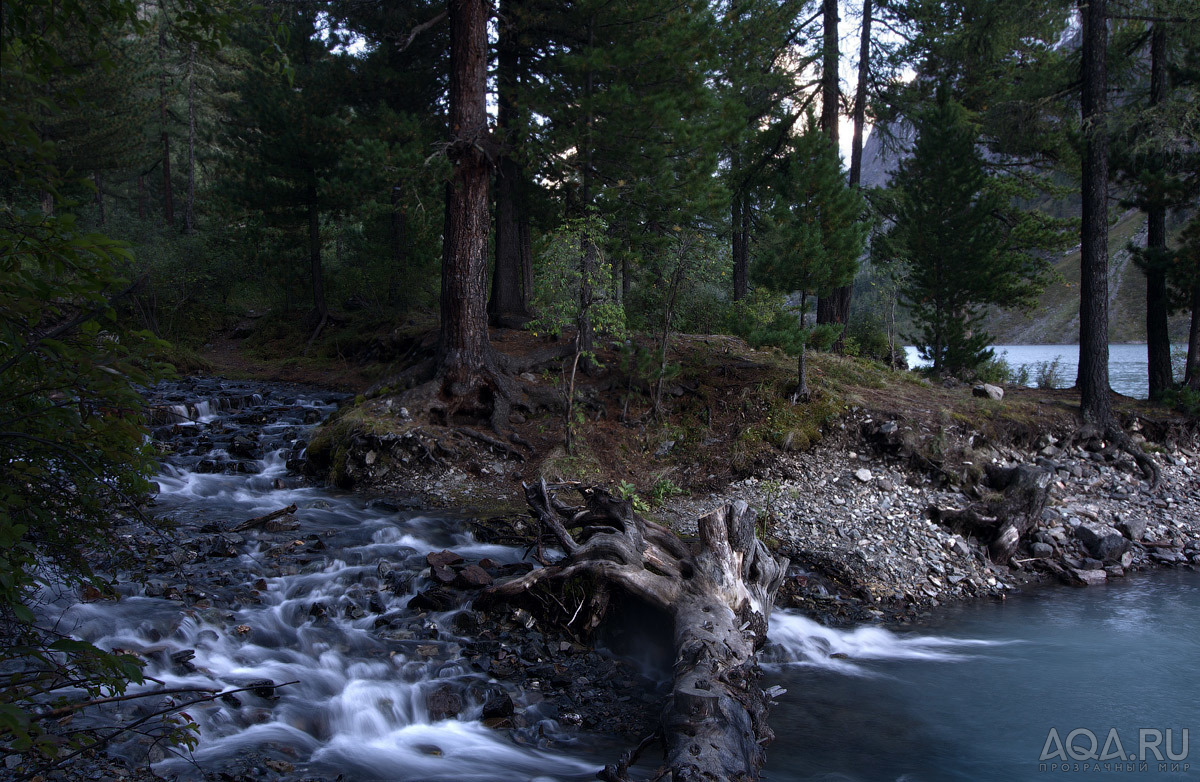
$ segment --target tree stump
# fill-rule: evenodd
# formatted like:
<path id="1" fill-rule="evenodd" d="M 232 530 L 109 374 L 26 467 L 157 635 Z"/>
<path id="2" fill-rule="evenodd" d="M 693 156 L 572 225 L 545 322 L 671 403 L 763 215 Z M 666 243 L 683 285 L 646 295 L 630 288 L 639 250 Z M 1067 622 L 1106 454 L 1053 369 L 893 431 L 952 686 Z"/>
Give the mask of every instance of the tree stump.
<path id="1" fill-rule="evenodd" d="M 1054 475 L 1043 469 L 1025 465 L 1009 468 L 990 466 L 986 468 L 987 485 L 997 493 L 962 510 L 945 510 L 934 507 L 929 510 L 934 520 L 958 532 L 975 537 L 987 544 L 992 561 L 1004 565 L 1011 559 L 1022 539 L 1040 518 L 1048 497 L 1048 488 Z"/>
<path id="2" fill-rule="evenodd" d="M 731 503 L 699 519 L 699 545 L 689 546 L 668 529 L 635 514 L 629 501 L 619 500 L 601 489 L 581 489 L 586 505 L 572 508 L 559 501 L 544 483 L 524 488 L 534 515 L 567 554 L 561 560 L 489 589 L 492 599 L 513 598 L 541 581 L 588 576 L 602 589 L 620 589 L 673 618 L 674 682 L 661 723 L 666 762 L 657 780 L 756 780 L 764 760 L 764 746 L 774 737 L 765 721 L 770 697 L 760 688 L 756 652 L 765 644 L 769 613 L 788 566 L 787 560 L 774 557 L 754 533 L 755 513 L 743 502 Z M 627 769 L 645 745 L 603 771 L 605 780 L 627 780 Z"/>

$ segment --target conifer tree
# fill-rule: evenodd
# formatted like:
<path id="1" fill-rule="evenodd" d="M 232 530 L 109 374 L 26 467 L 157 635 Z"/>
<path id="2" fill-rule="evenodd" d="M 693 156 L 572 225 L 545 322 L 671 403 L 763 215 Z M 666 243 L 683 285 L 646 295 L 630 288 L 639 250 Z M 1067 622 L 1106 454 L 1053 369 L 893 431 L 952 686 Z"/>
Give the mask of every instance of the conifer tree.
<path id="1" fill-rule="evenodd" d="M 764 227 L 759 236 L 759 252 L 751 271 L 755 281 L 764 287 L 782 293 L 801 293 L 803 302 L 811 294 L 826 295 L 852 279 L 865 242 L 868 226 L 861 218 L 865 204 L 861 192 L 847 185 L 836 147 L 810 115 L 804 132 L 794 139 L 775 169 L 769 200 L 763 215 Z M 799 355 L 797 397 L 807 397 L 805 350 L 806 338 L 802 336 L 796 347 Z"/>
<path id="2" fill-rule="evenodd" d="M 918 137 L 912 157 L 903 162 L 893 178 L 893 200 L 884 215 L 892 222 L 891 228 L 876 240 L 874 251 L 881 260 L 903 262 L 909 270 L 900 294 L 910 308 L 918 331 L 910 336 L 936 372 L 960 373 L 972 369 L 990 357 L 990 337 L 981 326 L 987 306 L 1010 307 L 1031 306 L 1049 276 L 1048 262 L 1026 245 L 1019 231 L 1002 218 L 1006 204 L 994 180 L 987 174 L 979 147 L 979 132 L 962 105 L 944 96 L 932 107 L 924 111 L 917 120 Z"/>

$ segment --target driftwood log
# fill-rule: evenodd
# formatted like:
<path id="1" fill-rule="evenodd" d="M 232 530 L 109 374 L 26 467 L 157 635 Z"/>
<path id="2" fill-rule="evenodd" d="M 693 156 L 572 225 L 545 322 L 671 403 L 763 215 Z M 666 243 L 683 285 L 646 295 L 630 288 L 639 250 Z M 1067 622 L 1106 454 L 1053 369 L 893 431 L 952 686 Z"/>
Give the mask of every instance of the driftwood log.
<path id="1" fill-rule="evenodd" d="M 637 516 L 631 504 L 598 489 L 581 489 L 586 504 L 582 507 L 565 506 L 543 483 L 524 489 L 534 515 L 566 554 L 563 559 L 491 588 L 492 599 L 513 598 L 540 582 L 585 576 L 600 590 L 623 590 L 626 595 L 654 607 L 672 619 L 675 657 L 672 688 L 661 723 L 665 760 L 656 780 L 756 780 L 764 760 L 764 746 L 774 737 L 765 721 L 770 696 L 760 688 L 756 653 L 766 641 L 768 616 L 789 563 L 773 556 L 755 534 L 755 513 L 743 502 L 732 503 L 698 519 L 699 543 L 688 545 L 667 528 Z M 628 780 L 628 767 L 645 744 L 605 769 L 601 777 L 610 780 Z"/>
<path id="2" fill-rule="evenodd" d="M 990 556 L 993 562 L 1007 564 L 1016 552 L 1021 541 L 1040 518 L 1048 497 L 1048 488 L 1053 476 L 1047 470 L 1026 465 L 1007 468 L 990 465 L 986 468 L 986 484 L 990 491 L 983 500 L 961 510 L 946 510 L 932 507 L 930 511 L 934 521 L 966 535 L 973 536 L 988 546 Z"/>

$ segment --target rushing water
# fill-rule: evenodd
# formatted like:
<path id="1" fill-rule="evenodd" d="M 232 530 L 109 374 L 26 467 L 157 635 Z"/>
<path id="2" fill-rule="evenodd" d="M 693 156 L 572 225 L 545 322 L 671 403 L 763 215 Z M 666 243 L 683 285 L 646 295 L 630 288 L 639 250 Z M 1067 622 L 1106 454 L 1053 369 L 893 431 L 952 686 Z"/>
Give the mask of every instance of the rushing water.
<path id="1" fill-rule="evenodd" d="M 236 556 L 221 560 L 233 596 L 207 610 L 161 596 L 163 585 L 125 583 L 120 602 L 60 603 L 61 626 L 100 646 L 138 651 L 147 662 L 147 673 L 169 687 L 252 688 L 187 710 L 201 731 L 199 744 L 191 755 L 166 755 L 155 767 L 162 773 L 197 779 L 201 771 L 263 774 L 262 763 L 287 775 L 348 780 L 585 780 L 621 751 L 610 742 L 562 727 L 533 700 L 517 700 L 525 715 L 520 729 L 492 730 L 481 719 L 490 688 L 497 686 L 463 660 L 462 650 L 472 639 L 454 634 L 456 609 L 418 616 L 407 603 L 425 584 L 425 553 L 450 548 L 468 558 L 516 563 L 523 551 L 478 542 L 456 517 L 408 512 L 305 485 L 285 468 L 310 424 L 333 409 L 335 401 L 280 386 L 228 388 L 220 398 L 183 401 L 169 397 L 159 416 L 173 425 L 158 430 L 176 449 L 159 474 L 158 510 L 186 524 L 228 529 L 239 522 L 295 502 L 299 527 L 287 535 L 312 552 L 303 566 L 279 567 L 266 539 L 247 533 Z M 1181 573 L 1085 591 L 1049 591 L 1002 605 L 982 605 L 943 614 L 938 627 L 905 634 L 872 627 L 833 631 L 787 611 L 773 614 L 767 655 L 768 680 L 788 688 L 770 718 L 779 739 L 768 752 L 767 778 L 781 780 L 1033 780 L 1048 728 L 1120 729 L 1127 748 L 1136 747 L 1137 729 L 1197 727 L 1193 695 L 1200 641 L 1200 581 Z M 428 695 L 445 686 L 463 695 L 459 718 L 441 719 L 430 713 Z M 136 738 L 113 747 L 118 754 L 144 758 L 147 746 Z M 246 453 L 247 426 L 261 433 L 254 456 Z M 399 588 L 384 584 L 388 570 L 405 573 Z"/>
<path id="2" fill-rule="evenodd" d="M 996 356 L 1005 360 L 1013 370 L 1028 369 L 1031 387 L 1037 385 L 1039 371 L 1044 367 L 1054 369 L 1055 387 L 1064 388 L 1073 386 L 1077 377 L 1079 345 L 992 345 Z M 1148 396 L 1147 349 L 1145 344 L 1110 344 L 1109 349 L 1110 387 L 1117 392 L 1140 400 Z M 906 346 L 909 367 L 927 366 L 928 362 L 922 361 L 915 346 Z M 1182 376 L 1184 355 L 1177 353 L 1174 357 L 1176 377 Z"/>

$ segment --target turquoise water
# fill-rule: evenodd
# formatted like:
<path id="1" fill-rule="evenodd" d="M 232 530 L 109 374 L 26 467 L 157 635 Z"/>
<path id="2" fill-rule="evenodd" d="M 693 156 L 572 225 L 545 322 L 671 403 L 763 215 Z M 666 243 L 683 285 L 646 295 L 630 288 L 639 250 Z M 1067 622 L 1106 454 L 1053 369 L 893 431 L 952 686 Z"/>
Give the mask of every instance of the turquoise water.
<path id="1" fill-rule="evenodd" d="M 1189 741 L 1200 739 L 1200 575 L 1190 572 L 1153 573 L 1089 589 L 1053 588 L 1006 601 L 946 609 L 935 622 L 907 635 L 872 628 L 818 633 L 790 613 L 772 621 L 772 637 L 779 642 L 768 682 L 789 689 L 770 716 L 778 738 L 768 751 L 768 780 L 863 780 L 1004 782 L 1117 774 L 1143 778 L 1200 779 L 1200 748 L 1183 747 L 1183 730 L 1189 730 Z M 1132 770 L 1110 759 L 1107 773 L 1098 759 L 1077 760 L 1067 755 L 1068 744 L 1077 755 L 1088 756 L 1092 735 L 1102 756 L 1113 731 L 1125 754 L 1134 756 Z M 1161 736 L 1162 770 L 1153 750 L 1139 742 L 1153 743 L 1155 730 Z M 1061 742 L 1061 752 L 1049 734 L 1052 728 Z"/>
<path id="2" fill-rule="evenodd" d="M 1057 367 L 1055 387 L 1065 388 L 1074 386 L 1078 364 L 1078 345 L 992 345 L 997 357 L 1002 357 L 1015 371 L 1023 366 L 1029 369 L 1031 387 L 1035 385 L 1040 366 L 1057 362 Z M 1147 356 L 1145 344 L 1111 344 L 1109 348 L 1110 385 L 1114 391 L 1135 398 L 1144 398 L 1148 397 Z M 916 347 L 906 346 L 909 367 L 927 366 L 929 362 L 924 362 L 919 358 Z M 1181 379 L 1183 368 L 1183 354 L 1177 350 L 1174 363 L 1176 379 Z"/>

